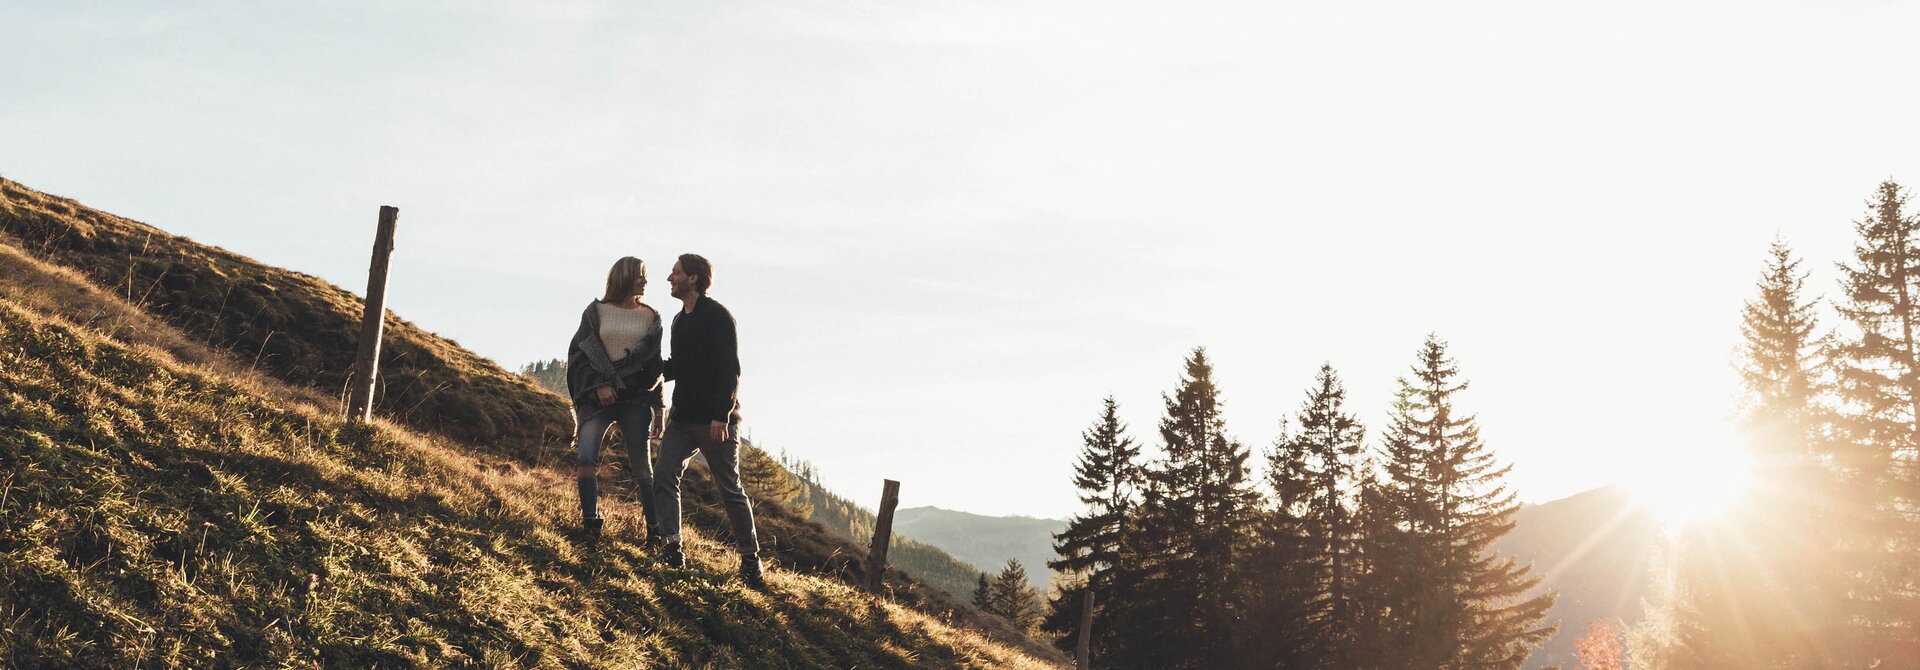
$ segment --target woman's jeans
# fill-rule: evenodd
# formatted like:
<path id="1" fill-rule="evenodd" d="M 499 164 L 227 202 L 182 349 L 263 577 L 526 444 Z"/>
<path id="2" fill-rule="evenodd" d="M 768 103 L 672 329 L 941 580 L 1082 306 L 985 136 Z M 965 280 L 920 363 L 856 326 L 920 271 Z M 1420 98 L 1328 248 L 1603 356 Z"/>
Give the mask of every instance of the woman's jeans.
<path id="1" fill-rule="evenodd" d="M 633 479 L 633 495 L 641 500 L 648 529 L 653 532 L 659 528 L 654 512 L 653 480 L 647 435 L 655 408 L 640 402 L 623 400 L 604 407 L 575 408 L 576 430 L 575 441 L 578 451 L 578 462 L 583 472 L 577 478 L 583 519 L 591 520 L 600 518 L 597 507 L 597 477 L 591 473 L 596 472 L 605 438 L 611 425 L 617 423 L 621 426 L 631 474 Z"/>
<path id="2" fill-rule="evenodd" d="M 734 543 L 743 556 L 756 556 L 759 550 L 751 502 L 742 486 L 739 467 L 738 424 L 729 425 L 729 440 L 717 441 L 711 439 L 709 422 L 692 423 L 668 420 L 661 444 L 655 490 L 660 534 L 668 543 L 679 543 L 681 527 L 680 483 L 689 459 L 697 451 L 704 455 L 710 472 L 721 494 L 732 528 Z"/>

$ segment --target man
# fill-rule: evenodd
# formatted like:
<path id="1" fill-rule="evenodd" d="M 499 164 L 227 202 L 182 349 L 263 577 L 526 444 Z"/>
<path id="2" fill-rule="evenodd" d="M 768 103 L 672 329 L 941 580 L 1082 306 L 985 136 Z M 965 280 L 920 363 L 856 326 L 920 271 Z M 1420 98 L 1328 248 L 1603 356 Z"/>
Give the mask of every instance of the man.
<path id="1" fill-rule="evenodd" d="M 671 295 L 683 303 L 673 319 L 670 336 L 672 357 L 665 362 L 665 378 L 675 383 L 669 417 L 660 446 L 654 486 L 655 507 L 665 544 L 661 560 L 674 568 L 686 565 L 681 542 L 681 502 L 679 485 L 689 459 L 696 450 L 703 454 L 723 498 L 741 558 L 739 575 L 750 587 L 765 588 L 751 503 L 742 486 L 739 469 L 737 388 L 740 371 L 735 321 L 727 309 L 706 295 L 714 275 L 710 261 L 696 254 L 682 254 L 668 276 Z"/>

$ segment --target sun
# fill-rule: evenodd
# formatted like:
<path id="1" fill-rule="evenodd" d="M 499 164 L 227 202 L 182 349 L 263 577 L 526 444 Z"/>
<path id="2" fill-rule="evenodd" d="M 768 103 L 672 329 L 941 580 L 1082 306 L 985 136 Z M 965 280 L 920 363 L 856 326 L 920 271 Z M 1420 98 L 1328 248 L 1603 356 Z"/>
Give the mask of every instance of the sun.
<path id="1" fill-rule="evenodd" d="M 1662 452 L 1658 462 L 1649 464 L 1623 483 L 1630 493 L 1635 505 L 1652 513 L 1660 522 L 1664 530 L 1672 533 L 1706 522 L 1724 520 L 1740 506 L 1749 492 L 1751 477 L 1746 452 L 1732 436 L 1721 439 L 1675 445 Z"/>

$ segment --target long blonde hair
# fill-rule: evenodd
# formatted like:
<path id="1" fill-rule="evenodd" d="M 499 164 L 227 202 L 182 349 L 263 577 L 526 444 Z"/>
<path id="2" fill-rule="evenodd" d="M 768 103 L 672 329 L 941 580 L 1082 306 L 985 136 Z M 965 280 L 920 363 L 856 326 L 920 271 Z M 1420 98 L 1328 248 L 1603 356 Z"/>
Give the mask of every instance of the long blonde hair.
<path id="1" fill-rule="evenodd" d="M 609 272 L 603 301 L 611 303 L 619 302 L 642 292 L 633 290 L 633 284 L 646 276 L 645 262 L 635 257 L 627 256 L 616 261 Z"/>

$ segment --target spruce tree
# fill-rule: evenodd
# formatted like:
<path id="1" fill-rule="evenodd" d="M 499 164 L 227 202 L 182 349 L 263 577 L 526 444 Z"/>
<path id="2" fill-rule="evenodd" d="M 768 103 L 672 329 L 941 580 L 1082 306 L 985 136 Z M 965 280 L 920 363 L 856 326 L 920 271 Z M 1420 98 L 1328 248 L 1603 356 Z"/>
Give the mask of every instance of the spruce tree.
<path id="1" fill-rule="evenodd" d="M 1354 513 L 1356 533 L 1354 564 L 1355 639 L 1360 642 L 1353 651 L 1353 668 L 1388 668 L 1384 640 L 1388 639 L 1388 622 L 1400 612 L 1389 609 L 1390 596 L 1400 589 L 1394 580 L 1409 575 L 1417 575 L 1418 565 L 1409 562 L 1410 546 L 1394 520 L 1393 511 L 1398 507 L 1389 503 L 1391 492 L 1384 481 L 1383 468 L 1372 454 L 1364 454 L 1356 471 L 1357 500 Z"/>
<path id="2" fill-rule="evenodd" d="M 971 604 L 978 610 L 990 612 L 992 604 L 990 599 L 991 588 L 988 575 L 983 572 L 978 574 L 978 580 L 977 585 L 972 595 Z"/>
<path id="3" fill-rule="evenodd" d="M 1054 646 L 1071 654 L 1076 648 L 1084 594 L 1088 587 L 1086 581 L 1068 576 L 1056 583 L 1045 604 L 1045 613 L 1039 624 L 1039 629 L 1052 637 Z M 1090 653 L 1093 658 L 1105 661 L 1111 655 L 1111 647 L 1104 646 L 1101 640 L 1111 636 L 1104 616 L 1097 614 L 1093 623 L 1094 639 Z M 1097 612 L 1104 608 L 1108 603 L 1098 602 L 1094 605 Z"/>
<path id="4" fill-rule="evenodd" d="M 1357 470 L 1365 432 L 1356 417 L 1343 411 L 1345 391 L 1330 363 L 1320 369 L 1296 417 L 1299 431 L 1281 436 L 1268 456 L 1267 481 L 1276 498 L 1260 533 L 1257 618 L 1258 629 L 1248 637 L 1266 642 L 1267 648 L 1253 654 L 1278 667 L 1352 668 L 1358 664 L 1357 539 Z"/>
<path id="5" fill-rule="evenodd" d="M 1835 345 L 1838 396 L 1842 402 L 1837 444 L 1831 454 L 1845 493 L 1838 522 L 1846 563 L 1857 567 L 1843 617 L 1862 623 L 1844 649 L 1852 653 L 1842 663 L 1855 666 L 1920 667 L 1920 575 L 1915 574 L 1916 539 L 1912 520 L 1904 518 L 1920 501 L 1912 460 L 1920 444 L 1920 331 L 1920 243 L 1915 240 L 1920 221 L 1904 212 L 1908 194 L 1892 180 L 1880 183 L 1862 220 L 1855 223 L 1854 262 L 1841 265 L 1843 298 L 1835 307 L 1850 327 Z"/>
<path id="6" fill-rule="evenodd" d="M 1829 652 L 1844 643 L 1841 628 L 1845 582 L 1837 577 L 1836 501 L 1843 495 L 1822 459 L 1831 449 L 1826 438 L 1830 418 L 1822 399 L 1821 344 L 1815 337 L 1814 300 L 1803 298 L 1806 275 L 1784 241 L 1772 244 L 1757 287 L 1759 295 L 1743 308 L 1740 372 L 1744 389 L 1742 420 L 1753 485 L 1738 514 L 1681 536 L 1696 543 L 1680 567 L 1711 648 L 1700 653 L 1742 667 L 1829 667 L 1838 662 Z"/>
<path id="7" fill-rule="evenodd" d="M 1126 426 L 1119 420 L 1116 400 L 1105 398 L 1100 416 L 1082 435 L 1084 446 L 1073 478 L 1086 512 L 1070 519 L 1062 532 L 1054 536 L 1054 547 L 1059 558 L 1048 562 L 1049 568 L 1068 574 L 1073 587 L 1060 589 L 1050 602 L 1049 615 L 1042 628 L 1059 635 L 1055 643 L 1063 649 L 1072 650 L 1077 641 L 1083 590 L 1091 588 L 1095 593 L 1096 631 L 1090 651 L 1095 658 L 1105 658 L 1110 650 L 1108 629 L 1097 618 L 1104 603 L 1126 601 L 1113 569 L 1127 555 L 1126 522 L 1137 506 L 1143 474 L 1139 461 L 1140 449 L 1126 434 Z"/>
<path id="8" fill-rule="evenodd" d="M 1534 592 L 1540 581 L 1529 568 L 1494 552 L 1491 545 L 1511 530 L 1518 504 L 1503 482 L 1511 466 L 1499 465 L 1480 438 L 1476 417 L 1456 410 L 1457 396 L 1467 388 L 1442 340 L 1430 335 L 1419 353 L 1410 380 L 1404 377 L 1383 443 L 1384 478 L 1378 496 L 1393 530 L 1385 537 L 1369 539 L 1378 569 L 1388 571 L 1369 578 L 1382 592 L 1382 639 L 1373 640 L 1386 668 L 1519 668 L 1535 647 L 1554 632 L 1556 626 L 1542 622 L 1554 595 Z"/>
<path id="9" fill-rule="evenodd" d="M 1751 488 L 1736 513 L 1668 533 L 1656 571 L 1663 583 L 1646 605 L 1647 615 L 1635 636 L 1636 654 L 1659 667 L 1829 667 L 1834 661 L 1823 652 L 1838 644 L 1840 580 L 1836 580 L 1832 501 L 1838 494 L 1821 462 L 1823 413 L 1817 389 L 1821 382 L 1812 302 L 1803 298 L 1805 274 L 1784 241 L 1773 243 L 1757 286 L 1759 297 L 1744 304 L 1739 369 L 1743 384 L 1743 447 L 1750 463 Z"/>
<path id="10" fill-rule="evenodd" d="M 1009 559 L 1002 571 L 989 587 L 986 599 L 988 605 L 987 610 L 1006 619 L 1022 632 L 1030 632 L 1040 619 L 1037 597 L 1024 566 L 1015 559 Z"/>
<path id="11" fill-rule="evenodd" d="M 1117 575 L 1134 593 L 1129 602 L 1115 606 L 1126 612 L 1109 618 L 1117 638 L 1124 643 L 1108 663 L 1123 667 L 1162 668 L 1229 668 L 1239 651 L 1236 647 L 1247 595 L 1241 587 L 1241 563 L 1250 553 L 1260 500 L 1251 486 L 1247 448 L 1227 435 L 1221 415 L 1219 395 L 1205 351 L 1197 348 L 1186 361 L 1185 372 L 1175 393 L 1165 397 L 1165 414 L 1159 427 L 1165 457 L 1146 468 L 1146 483 L 1140 512 L 1128 533 L 1138 553 Z"/>
<path id="12" fill-rule="evenodd" d="M 756 501 L 764 500 L 777 502 L 801 518 L 809 518 L 813 512 L 808 487 L 803 480 L 750 440 L 740 439 L 739 468 L 743 484 Z"/>

